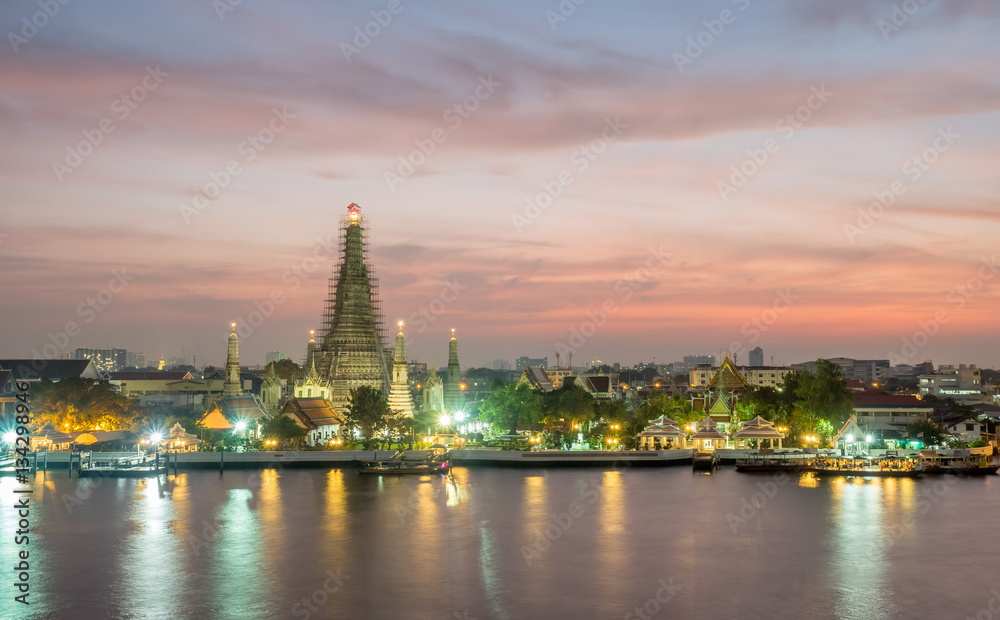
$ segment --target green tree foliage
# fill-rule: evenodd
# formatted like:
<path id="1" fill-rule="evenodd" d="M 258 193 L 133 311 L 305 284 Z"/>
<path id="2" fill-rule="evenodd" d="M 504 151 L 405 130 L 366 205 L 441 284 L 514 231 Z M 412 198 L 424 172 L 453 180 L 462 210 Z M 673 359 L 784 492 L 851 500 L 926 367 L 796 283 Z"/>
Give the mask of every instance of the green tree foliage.
<path id="1" fill-rule="evenodd" d="M 437 419 L 438 413 L 432 410 L 422 408 L 415 412 L 412 421 L 412 427 L 415 431 L 417 435 L 430 434 L 433 426 L 437 423 Z"/>
<path id="2" fill-rule="evenodd" d="M 305 370 L 292 360 L 288 359 L 284 359 L 271 362 L 264 370 L 269 373 L 273 366 L 276 375 L 281 379 L 285 379 L 288 384 L 294 384 L 295 381 L 305 374 Z"/>
<path id="3" fill-rule="evenodd" d="M 758 416 L 775 423 L 776 426 L 789 426 L 795 424 L 796 402 L 797 397 L 795 391 L 798 385 L 788 385 L 795 382 L 794 378 L 783 386 L 781 390 L 769 387 L 748 387 L 742 394 L 737 403 L 737 412 L 740 420 L 749 420 Z M 789 379 L 795 375 L 788 375 Z"/>
<path id="4" fill-rule="evenodd" d="M 940 445 L 944 444 L 945 434 L 944 430 L 930 419 L 916 422 L 908 426 L 908 438 L 911 440 L 922 440 L 925 446 Z"/>
<path id="5" fill-rule="evenodd" d="M 823 359 L 818 359 L 815 373 L 806 371 L 798 373 L 794 381 L 795 407 L 795 417 L 790 422 L 802 430 L 814 429 L 820 420 L 826 420 L 839 429 L 852 413 L 854 404 L 853 397 L 842 377 L 840 369 L 836 364 Z"/>
<path id="6" fill-rule="evenodd" d="M 573 384 L 565 384 L 564 386 L 542 396 L 542 421 L 549 426 L 561 426 L 565 425 L 570 427 L 574 424 L 585 424 L 594 419 L 595 411 L 595 401 L 592 395 Z"/>
<path id="7" fill-rule="evenodd" d="M 637 410 L 638 418 L 644 428 L 650 421 L 664 415 L 676 421 L 682 426 L 698 420 L 700 412 L 694 412 L 688 399 L 682 396 L 658 393 L 650 396 Z"/>
<path id="8" fill-rule="evenodd" d="M 390 421 L 391 413 L 385 394 L 381 390 L 368 386 L 363 386 L 351 390 L 350 403 L 344 417 L 345 427 L 349 429 L 358 428 L 362 432 L 365 449 L 373 449 L 383 438 L 382 432 Z"/>
<path id="9" fill-rule="evenodd" d="M 480 419 L 493 426 L 494 431 L 501 432 L 507 432 L 515 430 L 517 426 L 535 424 L 541 419 L 542 409 L 542 396 L 526 385 L 517 386 L 505 385 L 491 393 L 480 406 Z"/>
<path id="10" fill-rule="evenodd" d="M 279 447 L 288 446 L 300 446 L 306 434 L 306 430 L 289 417 L 285 415 L 279 415 L 265 419 L 262 425 L 262 435 L 266 439 L 279 441 Z"/>
<path id="11" fill-rule="evenodd" d="M 136 399 L 131 399 L 120 394 L 110 384 L 83 378 L 69 378 L 56 382 L 43 380 L 31 388 L 31 405 L 36 419 L 43 422 L 49 421 L 59 430 L 135 430 L 143 421 L 143 412 Z"/>

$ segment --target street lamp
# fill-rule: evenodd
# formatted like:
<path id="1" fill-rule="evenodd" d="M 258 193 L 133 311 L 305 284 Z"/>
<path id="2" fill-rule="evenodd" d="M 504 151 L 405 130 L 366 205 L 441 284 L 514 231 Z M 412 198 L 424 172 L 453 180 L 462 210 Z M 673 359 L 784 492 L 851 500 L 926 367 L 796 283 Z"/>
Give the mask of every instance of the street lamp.
<path id="1" fill-rule="evenodd" d="M 439 424 L 444 427 L 450 426 L 452 419 L 448 414 L 442 414 L 439 418 Z"/>
<path id="2" fill-rule="evenodd" d="M 150 435 L 150 440 L 154 445 L 155 466 L 158 468 L 159 464 L 158 459 L 158 450 L 159 444 L 163 437 L 161 433 L 155 432 Z"/>
<path id="3" fill-rule="evenodd" d="M 245 440 L 244 447 L 246 447 L 246 433 L 245 433 L 247 426 L 246 421 L 241 420 L 236 423 L 234 428 L 234 432 L 241 435 Z"/>

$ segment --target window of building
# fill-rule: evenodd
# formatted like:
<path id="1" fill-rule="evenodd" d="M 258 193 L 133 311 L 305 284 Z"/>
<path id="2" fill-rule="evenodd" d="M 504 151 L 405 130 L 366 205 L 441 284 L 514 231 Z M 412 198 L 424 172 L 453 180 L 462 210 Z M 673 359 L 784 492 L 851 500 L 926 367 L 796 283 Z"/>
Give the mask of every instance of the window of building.
<path id="1" fill-rule="evenodd" d="M 970 423 L 968 423 L 964 426 L 966 427 L 966 431 L 973 431 L 974 429 L 974 424 Z"/>

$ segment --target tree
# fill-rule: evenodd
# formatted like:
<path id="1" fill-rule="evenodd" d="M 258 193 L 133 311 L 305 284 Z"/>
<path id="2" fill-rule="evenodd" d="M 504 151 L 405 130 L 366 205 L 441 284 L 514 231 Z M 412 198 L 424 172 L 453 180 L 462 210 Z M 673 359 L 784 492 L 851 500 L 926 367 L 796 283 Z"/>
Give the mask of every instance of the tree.
<path id="1" fill-rule="evenodd" d="M 815 372 L 801 371 L 792 382 L 795 386 L 795 406 L 797 410 L 794 422 L 802 429 L 807 429 L 824 419 L 836 427 L 841 427 L 851 415 L 854 405 L 853 397 L 841 375 L 839 366 L 824 359 L 818 359 Z"/>
<path id="2" fill-rule="evenodd" d="M 505 385 L 494 391 L 483 402 L 480 406 L 480 419 L 492 425 L 495 431 L 515 432 L 518 425 L 528 425 L 536 423 L 540 420 L 541 414 L 542 397 L 531 388 L 523 384 L 519 386 Z"/>
<path id="3" fill-rule="evenodd" d="M 791 426 L 795 417 L 795 408 L 797 383 L 794 387 L 786 384 L 780 390 L 769 387 L 748 387 L 743 393 L 737 402 L 737 414 L 741 420 L 750 420 L 757 416 L 761 416 L 769 421 L 774 422 L 776 426 Z"/>
<path id="4" fill-rule="evenodd" d="M 942 428 L 930 419 L 925 419 L 911 424 L 908 428 L 908 437 L 912 440 L 922 440 L 925 446 L 942 445 L 944 441 L 945 434 Z"/>
<path id="5" fill-rule="evenodd" d="M 656 393 L 649 396 L 647 400 L 637 409 L 638 419 L 644 428 L 652 420 L 664 415 L 676 421 L 682 426 L 697 420 L 699 415 L 693 411 L 690 403 L 686 397 L 661 393 Z M 640 427 L 637 432 L 641 431 Z"/>
<path id="6" fill-rule="evenodd" d="M 262 434 L 265 439 L 275 440 L 279 442 L 279 446 L 289 444 L 296 446 L 301 445 L 306 433 L 306 429 L 301 426 L 288 416 L 284 415 L 278 415 L 271 418 L 266 418 L 262 425 Z"/>
<path id="7" fill-rule="evenodd" d="M 266 366 L 265 371 L 269 373 L 272 367 L 279 379 L 284 379 L 290 385 L 292 384 L 304 374 L 303 368 L 292 360 L 289 359 L 275 360 Z"/>
<path id="8" fill-rule="evenodd" d="M 351 390 L 349 407 L 344 417 L 345 427 L 349 429 L 357 428 L 362 432 L 365 449 L 373 449 L 380 438 L 378 436 L 385 427 L 391 414 L 386 397 L 381 390 L 367 386 L 362 386 Z"/>
<path id="9" fill-rule="evenodd" d="M 571 427 L 575 424 L 585 424 L 593 419 L 595 412 L 594 407 L 595 401 L 591 394 L 572 383 L 568 383 L 559 389 L 542 395 L 542 421 L 549 426 L 558 426 L 568 422 Z"/>
<path id="10" fill-rule="evenodd" d="M 110 384 L 83 378 L 67 378 L 57 382 L 43 380 L 32 387 L 31 406 L 37 420 L 51 423 L 60 430 L 135 430 L 145 417 L 137 400 L 121 395 Z"/>

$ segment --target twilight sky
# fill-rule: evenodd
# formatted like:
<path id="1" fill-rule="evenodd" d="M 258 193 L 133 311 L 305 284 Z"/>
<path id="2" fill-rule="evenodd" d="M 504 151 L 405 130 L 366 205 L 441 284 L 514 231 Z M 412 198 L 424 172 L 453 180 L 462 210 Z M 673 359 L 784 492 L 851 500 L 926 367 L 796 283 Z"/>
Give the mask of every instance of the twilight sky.
<path id="1" fill-rule="evenodd" d="M 410 357 L 445 365 L 449 328 L 456 327 L 465 366 L 576 349 L 574 361 L 671 362 L 689 354 L 761 347 L 777 365 L 835 356 L 1000 366 L 996 313 L 1000 299 L 1000 149 L 1000 5 L 992 0 L 795 2 L 754 0 L 586 2 L 531 2 L 261 2 L 250 0 L 68 2 L 49 18 L 33 0 L 0 4 L 0 132 L 0 188 L 3 198 L 0 357 L 30 356 L 55 339 L 60 351 L 82 346 L 112 346 L 221 365 L 230 321 L 247 322 L 272 294 L 283 302 L 240 340 L 243 363 L 260 363 L 270 349 L 302 357 L 309 330 L 319 326 L 339 220 L 355 201 L 370 220 L 372 251 L 388 320 L 409 319 Z"/>

